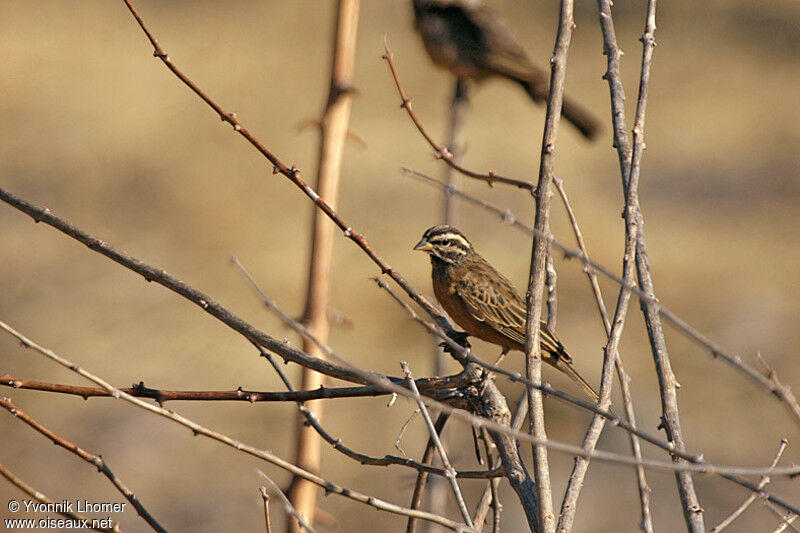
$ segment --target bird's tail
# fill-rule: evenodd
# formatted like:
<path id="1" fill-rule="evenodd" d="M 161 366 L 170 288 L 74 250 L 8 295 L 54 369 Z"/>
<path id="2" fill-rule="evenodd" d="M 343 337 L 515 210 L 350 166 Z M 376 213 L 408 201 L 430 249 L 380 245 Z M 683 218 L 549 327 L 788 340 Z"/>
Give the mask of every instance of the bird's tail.
<path id="1" fill-rule="evenodd" d="M 591 112 L 584 107 L 573 100 L 565 96 L 563 100 L 562 109 L 562 116 L 575 126 L 584 137 L 590 140 L 594 139 L 598 135 L 601 130 L 600 122 Z M 540 103 L 546 102 L 549 89 L 549 85 L 539 78 L 531 80 L 518 80 L 522 86 L 533 100 Z"/>
<path id="2" fill-rule="evenodd" d="M 555 366 L 573 380 L 586 394 L 596 405 L 599 401 L 599 395 L 592 387 L 577 371 L 569 361 L 562 357 L 556 359 Z"/>

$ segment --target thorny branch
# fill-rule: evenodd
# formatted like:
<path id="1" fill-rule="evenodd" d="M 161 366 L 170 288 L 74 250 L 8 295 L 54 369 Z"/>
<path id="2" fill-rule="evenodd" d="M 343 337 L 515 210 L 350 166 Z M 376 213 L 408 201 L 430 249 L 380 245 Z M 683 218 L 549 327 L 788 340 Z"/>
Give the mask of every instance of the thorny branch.
<path id="1" fill-rule="evenodd" d="M 492 171 L 481 173 L 470 171 L 455 161 L 453 154 L 444 146 L 436 142 L 424 127 L 412 109 L 412 99 L 407 96 L 402 85 L 393 60 L 394 55 L 385 44 L 385 52 L 382 57 L 386 61 L 391 73 L 401 100 L 401 108 L 405 109 L 410 118 L 419 132 L 433 149 L 436 157 L 458 172 L 466 176 L 484 181 L 492 187 L 495 182 L 509 185 L 528 190 L 534 195 L 537 187 L 532 182 L 501 176 Z"/>
<path id="2" fill-rule="evenodd" d="M 190 429 L 194 435 L 203 435 L 249 455 L 262 459 L 292 474 L 298 475 L 314 483 L 329 493 L 334 493 L 388 512 L 405 516 L 414 516 L 418 518 L 431 521 L 457 531 L 463 528 L 461 524 L 443 517 L 429 513 L 408 509 L 336 484 L 286 461 L 269 451 L 253 447 L 223 434 L 214 431 L 170 410 L 156 406 L 120 391 L 101 378 L 50 350 L 39 345 L 0 320 L 0 328 L 19 340 L 24 347 L 38 352 L 47 358 L 91 381 L 108 391 L 114 398 L 123 400 L 147 411 L 156 414 Z"/>
<path id="3" fill-rule="evenodd" d="M 26 483 L 9 470 L 2 464 L 0 464 L 0 474 L 12 484 L 37 501 L 46 504 L 54 504 L 55 502 L 42 493 Z M 76 513 L 70 512 L 55 511 L 60 515 L 65 517 L 78 523 L 88 523 L 88 528 L 93 530 L 110 533 L 122 533 L 117 521 L 112 528 L 91 527 L 92 520 Z"/>
<path id="4" fill-rule="evenodd" d="M 604 43 L 604 52 L 608 58 L 608 69 L 606 74 L 611 94 L 612 119 L 614 126 L 614 138 L 619 158 L 623 189 L 627 194 L 630 187 L 638 178 L 641 156 L 644 146 L 643 131 L 646 103 L 655 38 L 656 0 L 649 0 L 644 33 L 641 39 L 643 46 L 639 91 L 633 134 L 633 145 L 632 149 L 627 134 L 625 124 L 624 96 L 619 67 L 621 53 L 616 41 L 610 0 L 597 0 Z M 674 442 L 678 451 L 685 448 L 678 412 L 676 382 L 670 363 L 658 310 L 654 304 L 644 302 L 642 309 L 652 349 L 662 400 L 663 426 L 670 441 Z M 690 532 L 704 532 L 702 508 L 699 503 L 691 475 L 688 471 L 675 474 L 685 520 Z M 655 298 L 654 289 L 645 244 L 643 216 L 635 196 L 638 231 L 635 259 L 640 288 L 650 297 Z M 682 460 L 673 456 L 676 463 Z"/>
<path id="5" fill-rule="evenodd" d="M 761 495 L 754 491 L 744 502 L 725 519 L 716 526 L 710 530 L 710 533 L 718 533 L 722 531 L 746 511 L 749 506 Z M 780 460 L 788 444 L 787 440 L 783 439 L 780 444 L 779 448 L 771 465 L 771 468 L 775 468 Z M 759 490 L 763 489 L 770 481 L 769 475 L 764 475 L 758 483 Z"/>
<path id="6" fill-rule="evenodd" d="M 0 407 L 6 409 L 9 413 L 49 439 L 56 445 L 69 451 L 88 463 L 96 467 L 98 471 L 108 478 L 115 487 L 131 504 L 152 529 L 160 533 L 166 533 L 166 529 L 152 516 L 134 494 L 111 469 L 102 457 L 88 452 L 57 434 L 35 420 L 25 412 L 16 407 L 9 398 L 3 396 L 0 400 Z"/>
<path id="7" fill-rule="evenodd" d="M 550 247 L 549 241 L 538 236 L 550 234 L 549 225 L 551 198 L 550 188 L 554 176 L 555 152 L 565 84 L 568 51 L 574 27 L 573 12 L 574 5 L 573 0 L 561 0 L 558 29 L 551 62 L 551 71 L 545 123 L 541 147 L 534 226 L 537 231 L 533 238 L 529 279 L 526 298 L 526 327 L 525 360 L 526 378 L 536 383 L 542 383 L 540 343 L 540 322 L 542 311 L 546 261 Z M 534 445 L 533 450 L 534 475 L 539 506 L 537 511 L 539 523 L 544 533 L 555 532 L 555 514 L 553 506 L 547 450 L 544 446 Z M 543 405 L 541 391 L 529 390 L 528 403 L 531 432 L 535 437 L 546 439 Z"/>
<path id="8" fill-rule="evenodd" d="M 438 453 L 444 467 L 446 477 L 450 483 L 458 507 L 464 521 L 471 529 L 473 526 L 469 512 L 466 507 L 460 488 L 456 480 L 456 473 L 450 462 L 440 439 L 438 433 L 425 405 L 422 401 L 418 401 L 418 406 L 428 428 L 430 436 Z M 409 387 L 414 393 L 419 394 L 409 367 L 405 361 L 400 364 L 408 381 Z"/>
<path id="9" fill-rule="evenodd" d="M 303 515 L 299 513 L 289 500 L 284 493 L 271 478 L 269 478 L 262 470 L 257 470 L 258 474 L 266 481 L 270 488 L 265 490 L 266 494 L 264 497 L 266 503 L 269 499 L 269 493 L 276 494 L 287 514 L 293 517 L 301 527 L 310 533 L 316 533 L 316 531 L 308 522 Z M 267 514 L 267 523 L 269 523 L 268 516 Z"/>

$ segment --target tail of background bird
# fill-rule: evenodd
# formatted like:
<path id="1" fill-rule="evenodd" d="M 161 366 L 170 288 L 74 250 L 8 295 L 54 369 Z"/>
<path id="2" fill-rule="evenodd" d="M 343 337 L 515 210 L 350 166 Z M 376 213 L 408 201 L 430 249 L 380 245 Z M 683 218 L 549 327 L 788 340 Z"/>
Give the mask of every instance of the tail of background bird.
<path id="1" fill-rule="evenodd" d="M 562 109 L 562 116 L 575 126 L 584 137 L 591 140 L 597 136 L 601 129 L 599 120 L 589 111 L 584 107 L 573 100 L 565 96 L 563 100 Z M 517 80 L 535 102 L 542 103 L 546 102 L 549 89 L 549 85 L 542 79 L 538 79 L 531 80 Z"/>

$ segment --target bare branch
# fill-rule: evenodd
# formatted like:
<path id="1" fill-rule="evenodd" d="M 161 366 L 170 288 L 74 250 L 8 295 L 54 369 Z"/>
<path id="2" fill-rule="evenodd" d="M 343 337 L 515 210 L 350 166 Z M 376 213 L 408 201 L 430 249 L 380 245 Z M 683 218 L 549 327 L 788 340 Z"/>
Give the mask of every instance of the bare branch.
<path id="1" fill-rule="evenodd" d="M 627 290 L 636 295 L 642 305 L 650 305 L 668 322 L 689 339 L 706 349 L 711 356 L 722 360 L 767 391 L 784 404 L 797 423 L 800 423 L 800 407 L 788 387 L 777 383 L 757 370 L 744 363 L 740 356 L 732 353 L 710 339 L 677 315 L 653 296 L 648 295 L 636 285 L 624 286 L 621 278 L 602 265 L 590 259 L 584 251 L 570 248 L 556 240 L 552 234 L 539 234 L 531 227 L 519 221 L 510 209 L 499 207 L 455 188 L 450 188 L 451 194 L 497 215 L 502 221 L 530 234 L 546 239 L 564 254 L 564 259 L 577 259 L 588 269 L 594 269 L 610 280 L 622 286 Z M 401 168 L 404 174 L 418 178 L 424 183 L 443 188 L 448 186 L 422 173 L 406 168 Z"/>
<path id="2" fill-rule="evenodd" d="M 55 502 L 42 493 L 26 483 L 15 475 L 2 464 L 0 462 L 0 474 L 10 482 L 25 493 L 39 502 L 45 504 L 53 505 L 55 509 L 58 509 Z M 118 522 L 115 522 L 112 528 L 93 527 L 91 519 L 76 513 L 65 511 L 55 510 L 56 513 L 74 522 L 74 527 L 77 528 L 83 527 L 97 531 L 112 533 L 121 533 Z"/>
<path id="3" fill-rule="evenodd" d="M 794 521 L 798 518 L 798 514 L 792 514 L 791 516 L 785 519 L 782 518 L 782 523 L 775 529 L 773 533 L 781 533 L 789 527 L 793 527 L 792 525 Z"/>
<path id="4" fill-rule="evenodd" d="M 268 491 L 266 487 L 261 486 L 259 491 L 262 496 L 264 508 L 265 515 L 265 519 L 266 533 L 272 533 L 271 528 L 270 514 L 269 507 L 270 496 Z"/>
<path id="5" fill-rule="evenodd" d="M 344 147 L 349 127 L 349 119 L 352 102 L 355 55 L 359 10 L 359 0 L 338 0 L 334 23 L 332 63 L 329 91 L 320 122 L 320 139 L 316 183 L 315 187 L 320 196 L 335 210 L 338 202 L 338 193 Z M 302 321 L 319 338 L 326 342 L 330 329 L 330 323 L 328 318 L 331 266 L 332 262 L 335 226 L 320 210 L 314 209 L 312 213 L 312 233 L 305 307 Z M 301 413 L 295 428 L 295 462 L 313 470 L 319 470 L 321 459 L 321 442 L 313 430 L 303 423 L 305 413 Z M 288 497 L 300 514 L 308 517 L 309 522 L 313 523 L 316 509 L 317 491 L 313 484 L 296 477 L 291 483 Z M 312 389 L 325 385 L 325 375 L 304 367 L 301 374 L 301 388 Z M 318 346 L 308 339 L 302 338 L 303 350 L 313 356 L 325 358 Z M 324 403 L 317 403 L 314 408 L 316 417 L 323 417 Z M 288 527 L 289 533 L 300 533 L 300 528 L 290 520 Z"/>
<path id="6" fill-rule="evenodd" d="M 492 187 L 495 182 L 509 185 L 528 190 L 534 195 L 537 187 L 532 182 L 505 177 L 497 174 L 493 171 L 484 174 L 471 171 L 465 168 L 455 161 L 452 153 L 444 146 L 436 142 L 426 130 L 414 112 L 411 104 L 412 100 L 406 95 L 399 78 L 393 59 L 394 55 L 386 45 L 382 59 L 386 60 L 398 91 L 401 101 L 401 108 L 405 109 L 416 128 L 434 150 L 436 159 L 440 159 L 453 169 L 466 176 L 484 181 Z"/>
<path id="7" fill-rule="evenodd" d="M 268 490 L 277 495 L 285 511 L 296 520 L 301 528 L 311 533 L 316 533 L 316 531 L 308 522 L 303 515 L 299 513 L 281 489 L 261 470 L 256 471 L 269 485 L 269 489 L 262 487 L 262 493 L 264 500 L 266 510 L 269 499 Z M 267 522 L 269 530 L 269 518 L 267 514 Z"/>
<path id="8" fill-rule="evenodd" d="M 496 486 L 490 485 L 486 487 L 477 507 L 473 522 L 476 528 L 480 531 L 487 515 L 490 505 L 495 508 L 495 512 L 499 515 L 502 509 L 502 505 L 496 499 Z M 527 388 L 517 402 L 511 424 L 512 429 L 519 431 L 526 418 L 527 412 Z M 494 524 L 499 526 L 499 517 L 495 517 Z"/>
<path id="9" fill-rule="evenodd" d="M 710 530 L 710 533 L 718 533 L 722 531 L 746 511 L 749 506 L 760 496 L 759 493 L 754 492 L 735 510 L 726 518 L 716 526 Z M 788 443 L 787 439 L 783 439 L 780 444 L 779 448 L 771 465 L 771 468 L 775 468 L 780 460 L 785 450 Z M 758 485 L 759 490 L 763 489 L 770 481 L 769 476 L 765 475 L 761 479 Z"/>
<path id="10" fill-rule="evenodd" d="M 635 123 L 633 130 L 633 148 L 631 149 L 625 126 L 624 96 L 619 70 L 620 52 L 615 35 L 610 0 L 597 0 L 604 43 L 604 52 L 608 58 L 608 69 L 605 77 L 609 83 L 611 95 L 612 118 L 614 125 L 614 138 L 619 158 L 623 189 L 627 193 L 631 183 L 635 183 L 639 176 L 641 155 L 644 148 L 643 131 L 651 62 L 655 41 L 654 37 L 656 9 L 656 0 L 649 0 L 644 33 L 641 40 L 643 44 L 640 81 Z M 670 441 L 674 442 L 678 450 L 685 449 L 679 418 L 675 380 L 671 368 L 657 305 L 653 303 L 643 303 L 642 308 L 652 348 L 661 395 L 664 428 Z M 676 475 L 685 521 L 691 532 L 704 532 L 702 508 L 699 504 L 690 472 L 681 472 Z M 646 251 L 643 216 L 636 197 L 638 231 L 636 253 L 636 264 L 640 287 L 652 300 L 656 299 Z M 680 457 L 672 456 L 677 463 Z"/>
<path id="11" fill-rule="evenodd" d="M 417 509 L 420 507 L 427 479 L 427 472 L 420 471 L 417 476 L 410 506 L 411 509 Z M 427 464 L 432 461 L 435 447 L 432 437 L 429 437 L 425 450 L 421 459 L 422 464 Z M 438 416 L 434 427 L 437 434 L 441 434 L 448 419 L 451 415 L 446 412 L 441 412 Z M 413 516 L 408 518 L 406 533 L 415 533 L 417 522 Z"/>
<path id="12" fill-rule="evenodd" d="M 456 479 L 455 471 L 451 465 L 433 422 L 424 403 L 418 400 L 418 405 L 429 431 L 430 435 L 442 462 L 445 471 L 445 475 L 450 483 L 460 512 L 465 523 L 471 528 L 473 527 L 471 519 Z M 418 396 L 419 392 L 416 388 L 410 368 L 406 362 L 401 362 L 401 366 L 407 378 L 410 389 Z"/>
<path id="13" fill-rule="evenodd" d="M 641 515 L 641 526 L 645 533 L 654 533 L 649 503 L 651 489 L 648 485 L 644 468 L 640 465 L 635 467 L 637 475 L 637 483 L 639 492 Z M 632 428 L 637 428 L 635 413 L 630 388 L 630 378 L 624 369 L 617 342 L 616 356 L 614 362 L 619 380 L 626 416 Z M 586 265 L 584 269 L 590 284 L 608 339 L 612 338 L 612 328 L 595 271 L 590 265 Z M 575 215 L 567 196 L 562 180 L 554 177 L 554 183 L 570 220 L 576 240 L 583 255 L 588 258 L 588 253 Z M 638 437 L 633 433 L 629 433 L 632 451 L 636 459 L 642 459 L 641 444 Z M 634 280 L 629 280 L 628 284 L 632 284 Z M 625 287 L 626 283 L 622 283 L 620 287 Z"/>
<path id="14" fill-rule="evenodd" d="M 0 328 L 18 339 L 24 347 L 32 349 L 105 389 L 115 398 L 120 399 L 179 424 L 190 429 L 194 435 L 202 435 L 224 444 L 239 451 L 266 461 L 293 474 L 302 476 L 331 493 L 335 493 L 388 512 L 406 516 L 415 516 L 421 519 L 432 521 L 453 530 L 463 527 L 456 522 L 430 513 L 408 509 L 336 484 L 286 461 L 269 451 L 256 448 L 223 434 L 216 432 L 170 410 L 156 406 L 120 391 L 102 379 L 50 350 L 37 344 L 0 320 Z"/>
<path id="15" fill-rule="evenodd" d="M 162 533 L 167 532 L 148 511 L 134 494 L 111 469 L 101 456 L 92 454 L 86 451 L 52 431 L 15 406 L 9 398 L 3 396 L 0 400 L 0 407 L 4 408 L 15 417 L 28 425 L 49 439 L 56 445 L 69 451 L 88 463 L 96 467 L 98 471 L 108 478 L 115 487 L 131 504 L 153 530 Z"/>
<path id="16" fill-rule="evenodd" d="M 542 383 L 540 343 L 540 327 L 546 260 L 550 246 L 548 239 L 542 239 L 538 234 L 548 235 L 551 199 L 550 188 L 554 174 L 555 150 L 564 92 L 568 51 L 574 26 L 573 13 L 573 0 L 561 0 L 557 35 L 551 60 L 551 71 L 545 125 L 542 139 L 538 182 L 536 188 L 537 197 L 534 226 L 537 232 L 533 239 L 529 279 L 527 290 L 525 360 L 526 378 L 536 383 Z M 539 507 L 538 516 L 543 533 L 555 532 L 556 519 L 553 507 L 547 451 L 545 446 L 533 446 L 534 474 Z M 528 403 L 531 431 L 535 437 L 546 439 L 543 405 L 541 391 L 529 390 Z"/>
<path id="17" fill-rule="evenodd" d="M 635 255 L 638 232 L 637 219 L 637 209 L 638 179 L 631 181 L 627 191 L 624 214 L 625 222 L 625 245 L 623 257 L 623 283 L 618 295 L 616 307 L 607 343 L 604 349 L 604 360 L 601 378 L 599 407 L 607 410 L 611 402 L 611 392 L 613 377 L 613 371 L 619 355 L 619 347 L 631 294 L 623 287 L 633 283 L 635 272 Z M 558 521 L 558 533 L 567 533 L 572 530 L 579 496 L 588 470 L 589 460 L 585 458 L 576 458 L 561 507 L 561 514 Z M 583 440 L 582 447 L 589 451 L 594 450 L 605 424 L 605 419 L 595 414 Z"/>
<path id="18" fill-rule="evenodd" d="M 310 400 L 383 396 L 391 393 L 373 386 L 328 388 L 320 388 L 315 390 L 283 392 L 251 391 L 240 388 L 232 391 L 175 391 L 150 388 L 140 382 L 132 387 L 118 388 L 122 391 L 135 397 L 152 399 L 161 405 L 168 401 L 240 401 L 252 403 L 261 402 L 280 402 L 297 401 L 302 402 Z M 17 389 L 25 389 L 79 396 L 85 399 L 112 396 L 108 391 L 102 388 L 69 385 L 35 381 L 3 375 L 0 378 L 0 385 Z M 423 390 L 428 390 L 435 378 L 419 379 L 417 385 Z"/>

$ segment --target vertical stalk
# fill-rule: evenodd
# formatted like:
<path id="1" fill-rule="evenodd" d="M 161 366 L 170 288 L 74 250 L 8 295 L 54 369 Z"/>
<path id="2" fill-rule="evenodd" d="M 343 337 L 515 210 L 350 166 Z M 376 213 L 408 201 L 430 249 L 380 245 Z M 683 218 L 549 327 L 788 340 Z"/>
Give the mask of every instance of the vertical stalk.
<path id="1" fill-rule="evenodd" d="M 447 148 L 453 156 L 453 161 L 457 162 L 461 159 L 463 144 L 463 127 L 468 106 L 467 89 L 467 80 L 458 77 L 454 84 L 454 91 L 450 106 L 450 122 Z M 444 165 L 444 181 L 448 186 L 444 189 L 443 206 L 443 223 L 456 226 L 458 219 L 457 201 L 451 190 L 459 188 L 461 181 L 461 175 L 448 165 Z M 448 489 L 444 479 L 437 476 L 430 479 L 429 511 L 435 514 L 443 515 L 446 509 Z M 438 342 L 434 342 L 434 375 L 440 376 L 445 375 L 447 362 L 451 359 L 438 346 Z M 425 525 L 429 533 L 443 530 L 436 525 L 428 522 Z M 446 438 L 442 437 L 443 443 Z"/>
<path id="2" fill-rule="evenodd" d="M 548 240 L 539 236 L 549 235 L 549 221 L 551 198 L 550 188 L 554 175 L 554 159 L 559 120 L 562 108 L 568 50 L 574 25 L 572 0 L 561 0 L 558 32 L 551 62 L 551 75 L 547 106 L 547 114 L 542 143 L 534 228 L 538 232 L 534 235 L 527 300 L 526 355 L 526 378 L 536 383 L 541 383 L 540 322 L 542 311 L 546 259 L 549 245 Z M 539 525 L 542 533 L 551 533 L 556 530 L 546 446 L 533 445 L 535 487 Z M 528 398 L 532 434 L 539 439 L 546 439 L 541 391 L 531 389 Z"/>
<path id="3" fill-rule="evenodd" d="M 337 4 L 330 87 L 328 97 L 320 123 L 321 132 L 316 185 L 316 190 L 325 203 L 336 209 L 343 151 L 348 128 L 352 99 L 352 84 L 359 9 L 359 0 L 339 0 Z M 311 250 L 304 322 L 312 334 L 324 344 L 327 340 L 330 327 L 327 314 L 329 297 L 330 275 L 335 225 L 318 209 L 314 209 Z M 296 428 L 296 446 L 295 463 L 306 470 L 319 471 L 321 442 L 315 431 L 304 425 L 304 417 L 299 413 Z M 318 490 L 316 486 L 305 480 L 294 478 L 288 495 L 293 507 L 312 524 Z M 303 367 L 302 376 L 302 388 L 308 390 L 323 386 L 323 375 Z M 324 354 L 317 344 L 303 339 L 303 351 L 314 356 L 324 358 Z M 290 520 L 286 530 L 292 533 L 298 533 L 302 531 L 297 521 Z M 315 402 L 313 409 L 322 418 L 323 404 Z"/>

